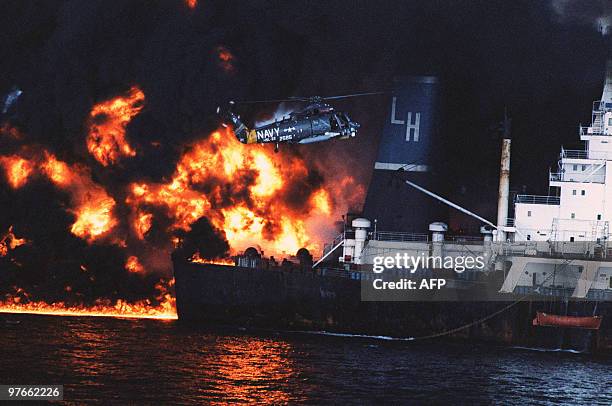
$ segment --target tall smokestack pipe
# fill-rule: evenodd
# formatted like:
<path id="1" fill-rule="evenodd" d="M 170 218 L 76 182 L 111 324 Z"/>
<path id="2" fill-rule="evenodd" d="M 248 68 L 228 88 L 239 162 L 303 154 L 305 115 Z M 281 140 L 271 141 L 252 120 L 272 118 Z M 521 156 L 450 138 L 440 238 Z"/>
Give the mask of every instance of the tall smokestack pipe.
<path id="1" fill-rule="evenodd" d="M 505 113 L 502 130 L 503 130 L 503 135 L 501 151 L 499 188 L 498 193 L 497 234 L 497 241 L 506 241 L 506 233 L 503 228 L 507 226 L 509 194 L 510 178 L 510 168 L 511 146 L 510 130 L 511 120 L 507 117 L 507 113 Z"/>
<path id="2" fill-rule="evenodd" d="M 606 65 L 606 74 L 603 93 L 601 98 L 602 102 L 607 103 L 612 103 L 612 58 L 608 58 Z"/>

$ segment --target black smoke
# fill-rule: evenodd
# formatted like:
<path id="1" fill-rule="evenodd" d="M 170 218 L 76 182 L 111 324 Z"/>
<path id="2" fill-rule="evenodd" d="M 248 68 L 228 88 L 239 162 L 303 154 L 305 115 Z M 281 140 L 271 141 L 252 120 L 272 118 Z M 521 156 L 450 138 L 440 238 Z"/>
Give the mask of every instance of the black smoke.
<path id="1" fill-rule="evenodd" d="M 229 245 L 223 232 L 217 229 L 211 224 L 207 218 L 203 217 L 192 224 L 189 231 L 179 230 L 176 235 L 180 240 L 179 247 L 172 253 L 176 258 L 187 259 L 193 258 L 196 253 L 202 259 L 212 260 L 226 258 L 229 253 Z"/>

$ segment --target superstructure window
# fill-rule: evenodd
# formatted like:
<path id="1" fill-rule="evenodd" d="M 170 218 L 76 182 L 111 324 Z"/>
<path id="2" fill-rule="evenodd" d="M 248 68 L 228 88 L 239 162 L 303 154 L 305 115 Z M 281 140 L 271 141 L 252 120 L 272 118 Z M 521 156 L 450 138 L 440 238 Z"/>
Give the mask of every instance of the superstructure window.
<path id="1" fill-rule="evenodd" d="M 608 121 L 608 125 L 611 126 L 612 126 L 612 117 L 610 117 Z"/>
<path id="2" fill-rule="evenodd" d="M 582 171 L 585 171 L 586 169 L 586 165 L 582 165 Z"/>
<path id="3" fill-rule="evenodd" d="M 575 190 L 572 190 L 572 195 L 577 195 L 577 190 L 573 189 Z"/>
<path id="4" fill-rule="evenodd" d="M 571 219 L 575 219 L 575 213 L 571 213 Z"/>
<path id="5" fill-rule="evenodd" d="M 582 196 L 585 196 L 586 192 L 585 190 L 582 190 L 581 193 Z"/>
<path id="6" fill-rule="evenodd" d="M 599 214 L 597 216 L 597 220 L 601 220 L 602 216 L 603 215 Z"/>
<path id="7" fill-rule="evenodd" d="M 531 211 L 528 211 L 527 214 L 528 217 L 531 217 L 532 213 Z"/>
<path id="8" fill-rule="evenodd" d="M 577 171 L 578 169 L 576 164 L 574 164 L 573 167 L 573 171 Z"/>

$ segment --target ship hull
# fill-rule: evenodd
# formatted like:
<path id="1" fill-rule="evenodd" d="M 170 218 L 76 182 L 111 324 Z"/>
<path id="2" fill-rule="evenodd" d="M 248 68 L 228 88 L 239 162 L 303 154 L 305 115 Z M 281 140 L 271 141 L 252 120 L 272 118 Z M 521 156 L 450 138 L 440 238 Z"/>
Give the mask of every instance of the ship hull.
<path id="1" fill-rule="evenodd" d="M 602 302 L 597 305 L 597 313 L 603 317 L 600 330 L 533 326 L 532 321 L 537 312 L 567 314 L 583 312 L 588 308 L 593 309 L 594 303 L 583 301 L 579 303 L 556 303 L 525 300 L 509 307 L 510 302 L 363 302 L 360 295 L 360 281 L 341 277 L 321 276 L 310 271 L 267 270 L 220 265 L 191 263 L 184 261 L 174 261 L 178 318 L 185 323 L 212 325 L 216 324 L 288 330 L 324 331 L 342 333 L 403 338 L 440 337 L 484 341 L 507 345 L 554 349 L 568 349 L 580 351 L 612 354 L 610 318 L 612 314 L 610 303 Z"/>

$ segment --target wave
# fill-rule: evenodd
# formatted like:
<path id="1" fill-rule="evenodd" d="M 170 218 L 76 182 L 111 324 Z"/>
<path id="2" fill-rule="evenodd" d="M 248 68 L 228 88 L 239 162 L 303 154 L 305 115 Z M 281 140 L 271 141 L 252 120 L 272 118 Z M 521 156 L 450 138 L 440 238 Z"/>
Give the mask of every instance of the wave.
<path id="1" fill-rule="evenodd" d="M 526 350 L 530 351 L 545 352 L 560 352 L 576 354 L 584 354 L 588 352 L 584 351 L 581 351 L 572 349 L 554 348 L 530 347 L 518 346 L 509 347 L 512 349 Z"/>
<path id="2" fill-rule="evenodd" d="M 376 335 L 353 334 L 345 333 L 341 333 L 322 331 L 288 331 L 291 333 L 309 334 L 339 337 L 370 339 L 389 341 L 412 341 L 416 339 L 413 337 L 405 337 L 407 338 Z"/>

